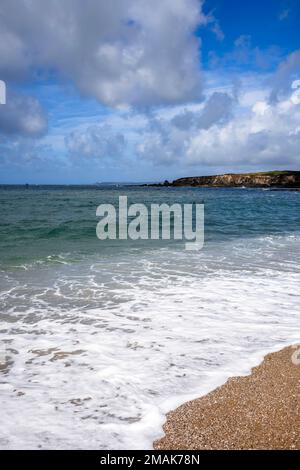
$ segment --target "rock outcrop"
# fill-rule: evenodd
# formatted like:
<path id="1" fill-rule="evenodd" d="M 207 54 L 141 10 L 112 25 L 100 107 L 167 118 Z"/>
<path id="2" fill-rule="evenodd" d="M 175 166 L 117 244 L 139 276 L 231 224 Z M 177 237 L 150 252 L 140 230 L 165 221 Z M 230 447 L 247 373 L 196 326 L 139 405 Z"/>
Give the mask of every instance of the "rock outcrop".
<path id="1" fill-rule="evenodd" d="M 229 174 L 210 176 L 187 177 L 178 179 L 168 185 L 176 187 L 185 186 L 191 186 L 196 187 L 200 186 L 205 187 L 251 187 L 274 188 L 300 188 L 300 171 L 273 171 L 275 172 L 261 173 L 235 174 Z"/>

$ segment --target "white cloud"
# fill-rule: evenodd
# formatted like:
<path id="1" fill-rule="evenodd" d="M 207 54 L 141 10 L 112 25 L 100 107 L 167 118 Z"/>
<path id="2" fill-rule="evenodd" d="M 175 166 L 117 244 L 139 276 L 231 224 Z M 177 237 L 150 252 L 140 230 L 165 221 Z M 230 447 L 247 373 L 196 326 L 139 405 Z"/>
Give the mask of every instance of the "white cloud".
<path id="1" fill-rule="evenodd" d="M 254 105 L 252 109 L 253 113 L 257 115 L 258 116 L 264 116 L 270 109 L 270 105 L 264 101 L 257 101 Z"/>
<path id="2" fill-rule="evenodd" d="M 19 94 L 13 93 L 8 90 L 6 104 L 1 106 L 0 107 L 0 133 L 13 136 L 18 135 L 33 137 L 39 136 L 45 133 L 47 129 L 47 118 L 39 103 L 35 98 L 24 96 Z"/>
<path id="3" fill-rule="evenodd" d="M 249 166 L 256 165 L 260 167 L 300 165 L 300 135 L 297 130 L 300 122 L 300 109 L 298 99 L 298 91 L 293 91 L 288 98 L 270 106 L 267 102 L 257 102 L 247 114 L 243 115 L 237 114 L 235 118 L 220 128 L 215 125 L 207 130 L 203 130 L 196 135 L 191 136 L 186 154 L 186 164 L 197 164 L 231 166 Z"/>
<path id="4" fill-rule="evenodd" d="M 272 92 L 270 97 L 271 101 L 275 102 L 283 96 L 289 93 L 292 81 L 298 79 L 300 75 L 300 50 L 296 50 L 289 55 L 285 60 L 281 62 L 276 72 L 272 77 L 270 81 L 272 88 Z"/>
<path id="5" fill-rule="evenodd" d="M 295 167 L 299 165 L 300 131 L 300 51 L 295 51 L 282 62 L 274 74 L 241 72 L 234 75 L 234 66 L 257 66 L 268 69 L 276 64 L 282 53 L 275 48 L 261 50 L 252 46 L 250 36 L 241 36 L 236 40 L 234 49 L 223 57 L 215 57 L 217 69 L 210 69 L 207 82 L 206 100 L 202 101 L 203 74 L 199 61 L 200 40 L 193 34 L 198 25 L 208 25 L 222 41 L 223 34 L 216 19 L 202 14 L 202 1 L 196 0 L 92 0 L 47 0 L 2 0 L 0 6 L 0 77 L 7 80 L 21 81 L 36 78 L 37 71 L 44 76 L 49 72 L 72 81 L 82 94 L 93 97 L 106 105 L 122 109 L 111 111 L 110 116 L 102 115 L 100 124 L 95 115 L 83 125 L 83 118 L 75 123 L 70 118 L 66 127 L 52 130 L 52 135 L 42 139 L 41 145 L 52 143 L 60 155 L 67 150 L 71 165 L 82 158 L 115 163 L 117 159 L 134 161 L 142 167 L 172 165 L 178 172 L 193 166 L 200 168 L 227 168 L 231 171 L 237 168 Z M 30 137 L 42 136 L 48 126 L 46 116 L 36 100 L 15 95 L 8 98 L 7 104 L 0 109 L 0 131 L 11 143 L 14 155 L 21 154 L 23 144 L 25 160 L 32 161 L 37 153 L 37 147 L 31 148 Z"/>
<path id="6" fill-rule="evenodd" d="M 175 164 L 177 168 L 186 168 L 190 166 L 227 168 L 231 171 L 238 167 L 243 168 L 255 168 L 298 167 L 300 162 L 300 89 L 294 83 L 289 94 L 276 103 L 269 103 L 266 92 L 257 101 L 253 102 L 248 98 L 244 100 L 244 95 L 250 94 L 248 89 L 240 91 L 240 100 L 243 106 L 227 94 L 222 93 L 214 94 L 209 98 L 201 111 L 193 112 L 188 109 L 169 120 L 156 119 L 153 126 L 153 117 L 150 121 L 142 140 L 137 146 L 137 152 L 140 158 L 153 161 L 156 165 Z M 244 108 L 247 102 L 249 107 Z"/>
<path id="7" fill-rule="evenodd" d="M 194 35 L 195 28 L 208 21 L 201 11 L 203 1 L 195 0 L 110 0 L 48 0 L 44 2 L 37 0 L 2 0 L 0 6 L 0 77 L 6 79 L 20 80 L 35 73 L 37 68 L 44 73 L 54 70 L 62 76 L 72 80 L 82 93 L 95 97 L 104 104 L 112 106 L 132 105 L 139 106 L 185 102 L 201 98 L 202 82 L 199 61 L 199 40 Z"/>
<path id="8" fill-rule="evenodd" d="M 193 111 L 186 109 L 180 112 L 170 120 L 157 117 L 149 119 L 148 126 L 145 130 L 142 141 L 136 147 L 137 153 L 140 158 L 152 160 L 158 163 L 174 163 L 180 161 L 183 163 L 188 151 L 192 136 L 196 135 L 204 129 L 209 129 L 214 125 L 219 125 L 225 122 L 229 119 L 234 101 L 232 97 L 225 93 L 218 92 L 214 92 L 208 99 L 201 110 Z"/>
<path id="9" fill-rule="evenodd" d="M 227 91 L 216 91 L 216 81 L 211 78 L 212 87 L 205 101 L 199 104 L 187 104 L 183 106 L 160 107 L 148 113 L 136 112 L 119 112 L 118 116 L 103 118 L 102 123 L 77 129 L 66 140 L 69 152 L 73 155 L 91 157 L 106 161 L 118 158 L 125 164 L 128 159 L 141 167 L 145 166 L 154 168 L 169 167 L 170 175 L 184 173 L 246 170 L 250 169 L 299 168 L 300 158 L 300 93 L 299 80 L 292 75 L 285 78 L 289 86 L 289 93 L 281 94 L 276 102 L 268 100 L 272 89 L 267 87 L 267 82 L 272 83 L 272 79 L 268 76 L 257 75 L 255 80 L 255 74 L 240 77 L 239 90 L 237 94 L 235 87 L 226 87 Z"/>
<path id="10" fill-rule="evenodd" d="M 292 83 L 291 88 L 294 90 L 300 87 L 300 80 L 294 80 Z"/>
<path id="11" fill-rule="evenodd" d="M 84 130 L 78 130 L 73 132 L 66 136 L 65 141 L 69 153 L 72 157 L 104 159 L 111 159 L 120 158 L 124 154 L 126 141 L 122 133 L 113 131 L 113 129 L 108 125 L 93 125 Z"/>

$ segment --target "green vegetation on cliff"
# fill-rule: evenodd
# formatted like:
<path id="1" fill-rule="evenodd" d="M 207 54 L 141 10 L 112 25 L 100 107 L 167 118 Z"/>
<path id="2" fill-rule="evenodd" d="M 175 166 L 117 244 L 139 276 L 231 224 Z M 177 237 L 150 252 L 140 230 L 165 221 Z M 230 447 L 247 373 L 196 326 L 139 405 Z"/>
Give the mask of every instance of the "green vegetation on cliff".
<path id="1" fill-rule="evenodd" d="M 191 186 L 195 187 L 199 186 L 206 187 L 246 187 L 279 188 L 300 188 L 300 171 L 280 171 L 276 170 L 276 171 L 248 173 L 242 174 L 234 174 L 232 173 L 220 175 L 206 176 L 198 176 L 182 178 L 176 180 L 171 183 L 166 182 L 162 184 L 165 186 Z"/>

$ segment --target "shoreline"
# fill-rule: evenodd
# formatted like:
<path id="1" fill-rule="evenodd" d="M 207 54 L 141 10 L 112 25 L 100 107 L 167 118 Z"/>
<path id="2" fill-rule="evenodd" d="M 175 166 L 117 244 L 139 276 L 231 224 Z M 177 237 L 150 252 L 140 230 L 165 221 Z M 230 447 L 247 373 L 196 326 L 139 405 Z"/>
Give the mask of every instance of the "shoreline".
<path id="1" fill-rule="evenodd" d="M 195 187 L 232 187 L 275 188 L 300 188 L 300 171 L 280 170 L 282 171 L 274 170 L 276 171 L 247 173 L 231 173 L 214 175 L 183 177 L 170 182 L 167 180 L 160 184 L 161 186 L 172 187 L 184 187 L 188 186 Z"/>
<path id="2" fill-rule="evenodd" d="M 300 450 L 300 363 L 296 365 L 292 361 L 292 356 L 298 349 L 294 346 L 289 346 L 277 352 L 267 354 L 259 365 L 253 368 L 250 375 L 229 378 L 227 382 L 206 395 L 187 402 L 167 414 L 163 428 L 165 436 L 153 442 L 153 447 L 157 450 L 213 450 L 280 449 Z M 300 352 L 296 357 L 300 359 Z"/>

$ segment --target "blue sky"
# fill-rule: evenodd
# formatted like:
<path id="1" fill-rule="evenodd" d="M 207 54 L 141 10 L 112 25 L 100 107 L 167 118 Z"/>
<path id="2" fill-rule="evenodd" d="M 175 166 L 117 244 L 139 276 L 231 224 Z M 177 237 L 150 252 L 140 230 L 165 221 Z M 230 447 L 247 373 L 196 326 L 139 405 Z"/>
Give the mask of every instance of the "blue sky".
<path id="1" fill-rule="evenodd" d="M 228 53 L 232 48 L 235 40 L 242 35 L 251 36 L 252 45 L 261 49 L 267 49 L 271 46 L 275 46 L 282 49 L 282 53 L 286 54 L 300 48 L 299 20 L 300 16 L 300 2 L 297 0 L 256 0 L 250 1 L 228 0 L 207 0 L 204 5 L 205 12 L 213 11 L 218 20 L 224 34 L 224 41 L 217 41 L 213 35 L 205 32 L 203 36 L 203 54 L 206 61 L 209 52 L 214 49 L 221 54 Z"/>
<path id="2" fill-rule="evenodd" d="M 152 181 L 175 178 L 186 175 L 290 168 L 299 170 L 300 126 L 300 38 L 299 30 L 300 4 L 298 0 L 264 0 L 248 2 L 235 0 L 115 0 L 111 2 L 92 0 L 86 3 L 75 0 L 49 0 L 46 5 L 34 0 L 29 4 L 23 0 L 2 0 L 0 8 L 0 77 L 7 85 L 7 103 L 0 106 L 0 183 L 93 183 L 97 181 Z"/>

